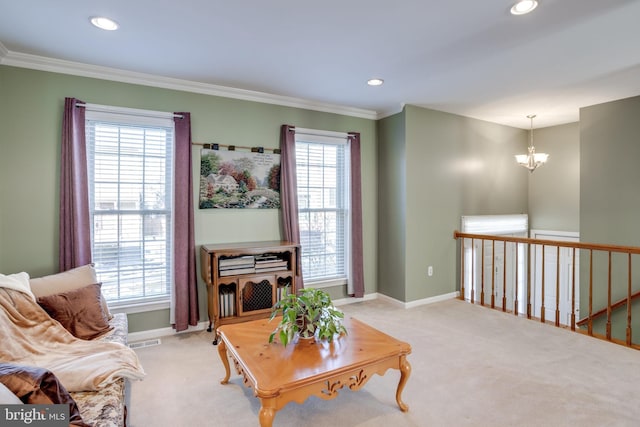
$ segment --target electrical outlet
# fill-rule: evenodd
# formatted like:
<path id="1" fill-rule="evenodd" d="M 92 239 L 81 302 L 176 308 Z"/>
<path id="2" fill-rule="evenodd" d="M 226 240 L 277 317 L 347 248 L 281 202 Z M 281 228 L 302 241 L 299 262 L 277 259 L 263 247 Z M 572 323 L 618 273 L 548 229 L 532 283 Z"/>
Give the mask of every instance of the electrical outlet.
<path id="1" fill-rule="evenodd" d="M 428 266 L 428 276 L 433 276 L 433 266 Z"/>

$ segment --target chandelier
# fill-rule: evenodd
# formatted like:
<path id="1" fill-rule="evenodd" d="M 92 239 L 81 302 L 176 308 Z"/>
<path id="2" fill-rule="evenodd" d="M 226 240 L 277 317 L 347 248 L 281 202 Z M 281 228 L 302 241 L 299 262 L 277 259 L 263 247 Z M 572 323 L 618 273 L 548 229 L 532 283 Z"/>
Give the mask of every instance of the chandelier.
<path id="1" fill-rule="evenodd" d="M 532 173 L 537 167 L 542 165 L 548 160 L 549 154 L 545 153 L 536 153 L 535 148 L 533 144 L 533 119 L 537 115 L 528 115 L 527 118 L 529 118 L 531 122 L 530 135 L 530 144 L 528 148 L 528 154 L 515 155 L 516 160 L 518 164 L 526 168 Z"/>

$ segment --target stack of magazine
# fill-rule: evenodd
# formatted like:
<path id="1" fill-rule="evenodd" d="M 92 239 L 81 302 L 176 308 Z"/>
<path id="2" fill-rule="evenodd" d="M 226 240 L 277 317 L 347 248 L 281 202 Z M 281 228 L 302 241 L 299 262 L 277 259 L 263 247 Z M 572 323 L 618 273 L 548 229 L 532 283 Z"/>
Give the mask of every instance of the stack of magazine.
<path id="1" fill-rule="evenodd" d="M 238 257 L 225 259 L 219 259 L 218 264 L 219 276 L 228 276 L 242 274 L 250 274 L 255 273 L 255 257 L 252 255 Z"/>
<path id="2" fill-rule="evenodd" d="M 283 270 L 287 270 L 288 266 L 288 261 L 281 259 L 275 255 L 260 255 L 255 257 L 255 269 L 256 273 L 275 271 Z"/>

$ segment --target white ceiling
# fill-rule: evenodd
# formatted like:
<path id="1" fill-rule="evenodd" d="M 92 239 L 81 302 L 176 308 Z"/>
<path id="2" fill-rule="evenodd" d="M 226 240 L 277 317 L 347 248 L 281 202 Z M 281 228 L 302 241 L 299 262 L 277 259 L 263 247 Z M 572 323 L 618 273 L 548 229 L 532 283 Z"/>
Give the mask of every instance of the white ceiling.
<path id="1" fill-rule="evenodd" d="M 536 114 L 535 128 L 578 121 L 580 107 L 640 95 L 640 0 L 539 0 L 539 6 L 532 14 L 516 17 L 508 12 L 514 0 L 395 0 L 326 0 L 319 2 L 300 0 L 63 0 L 0 0 L 0 63 L 46 69 L 49 59 L 68 65 L 107 67 L 115 75 L 150 75 L 188 83 L 205 91 L 209 88 L 234 88 L 244 90 L 233 92 L 284 100 L 297 100 L 310 106 L 340 106 L 354 109 L 355 113 L 380 117 L 400 111 L 405 103 L 517 127 L 529 128 L 528 114 Z M 89 16 L 105 15 L 120 23 L 120 30 L 108 33 L 90 26 Z M 368 87 L 365 81 L 374 76 L 386 80 L 382 87 Z"/>

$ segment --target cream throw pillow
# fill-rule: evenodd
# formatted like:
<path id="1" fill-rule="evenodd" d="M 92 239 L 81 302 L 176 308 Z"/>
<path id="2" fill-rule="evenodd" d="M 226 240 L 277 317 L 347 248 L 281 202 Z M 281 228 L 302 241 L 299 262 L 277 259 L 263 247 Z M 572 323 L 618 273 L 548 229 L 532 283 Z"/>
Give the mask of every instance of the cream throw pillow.
<path id="1" fill-rule="evenodd" d="M 38 298 L 66 292 L 81 288 L 90 285 L 98 283 L 96 272 L 92 264 L 87 265 L 75 268 L 67 271 L 38 278 L 30 278 L 30 284 L 32 293 Z M 109 320 L 113 317 L 110 312 L 103 296 L 101 296 L 101 303 L 104 313 Z"/>

